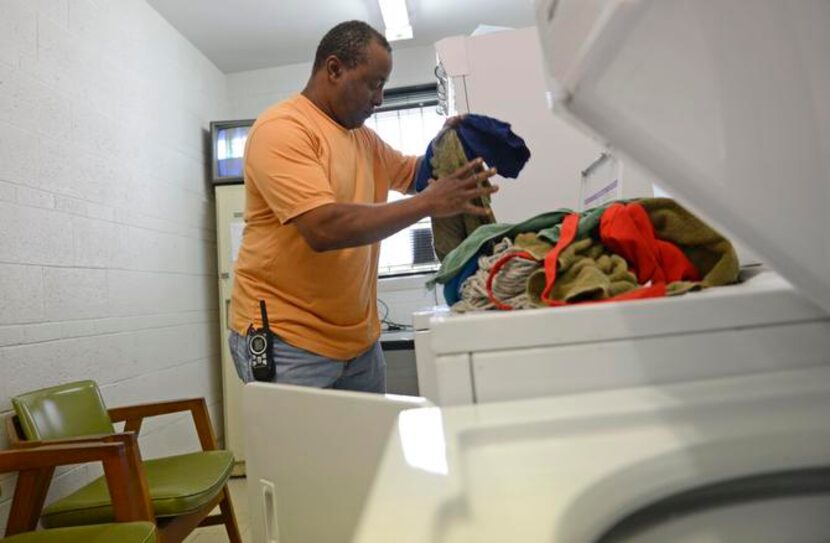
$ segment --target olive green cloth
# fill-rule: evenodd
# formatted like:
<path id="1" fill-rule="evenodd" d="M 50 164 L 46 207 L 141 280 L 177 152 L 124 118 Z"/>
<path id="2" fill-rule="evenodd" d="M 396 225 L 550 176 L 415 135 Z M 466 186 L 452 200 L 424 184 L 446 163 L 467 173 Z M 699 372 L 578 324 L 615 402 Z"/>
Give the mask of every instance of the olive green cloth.
<path id="1" fill-rule="evenodd" d="M 668 295 L 675 295 L 702 288 L 732 284 L 738 281 L 740 266 L 737 254 L 732 244 L 718 232 L 672 199 L 666 198 L 650 198 L 637 201 L 645 208 L 654 227 L 658 238 L 676 244 L 698 270 L 702 279 L 698 282 L 678 282 L 668 285 Z"/>
<path id="2" fill-rule="evenodd" d="M 541 238 L 537 233 L 531 232 L 517 234 L 513 243 L 513 247 L 517 250 L 528 252 L 537 260 L 542 261 L 550 250 L 553 248 L 553 244 Z"/>
<path id="3" fill-rule="evenodd" d="M 480 226 L 494 223 L 495 219 L 490 208 L 490 198 L 485 196 L 472 200 L 473 205 L 490 209 L 490 214 L 486 216 L 463 214 L 450 217 L 432 217 L 433 246 L 437 257 L 441 261 L 474 231 Z M 438 137 L 436 142 L 433 146 L 433 154 L 430 164 L 432 168 L 433 178 L 437 179 L 451 174 L 466 164 L 469 160 L 464 151 L 461 141 L 454 129 L 447 129 Z M 489 186 L 489 181 L 484 181 L 482 185 Z"/>
<path id="4" fill-rule="evenodd" d="M 551 293 L 552 299 L 564 302 L 572 302 L 607 299 L 638 288 L 637 278 L 629 269 L 624 259 L 618 255 L 612 254 L 600 242 L 588 237 L 572 243 L 559 254 L 557 278 Z M 531 301 L 540 306 L 546 305 L 540 299 L 546 285 L 545 271 L 541 268 L 529 276 L 527 284 L 527 294 Z"/>

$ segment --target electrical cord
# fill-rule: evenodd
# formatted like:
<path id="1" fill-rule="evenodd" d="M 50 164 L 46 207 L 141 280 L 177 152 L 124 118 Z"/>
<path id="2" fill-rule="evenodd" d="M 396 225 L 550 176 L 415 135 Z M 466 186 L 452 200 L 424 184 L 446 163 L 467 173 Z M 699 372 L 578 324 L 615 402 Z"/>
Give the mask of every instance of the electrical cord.
<path id="1" fill-rule="evenodd" d="M 396 322 L 388 319 L 389 311 L 389 307 L 382 299 L 378 298 L 377 302 L 383 311 L 382 315 L 380 318 L 384 331 L 402 331 L 414 329 L 413 326 Z"/>

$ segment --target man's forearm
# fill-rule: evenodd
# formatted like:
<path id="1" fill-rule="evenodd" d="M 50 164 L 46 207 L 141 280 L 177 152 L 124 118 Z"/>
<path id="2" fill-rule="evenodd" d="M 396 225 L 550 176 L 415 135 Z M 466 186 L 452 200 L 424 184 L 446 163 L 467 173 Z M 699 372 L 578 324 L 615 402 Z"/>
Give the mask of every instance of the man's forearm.
<path id="1" fill-rule="evenodd" d="M 311 221 L 300 219 L 296 224 L 314 250 L 323 251 L 340 249 L 365 245 L 379 241 L 407 227 L 430 214 L 430 205 L 426 195 L 416 195 L 410 198 L 390 203 L 378 204 L 330 204 L 308 212 L 314 215 Z"/>

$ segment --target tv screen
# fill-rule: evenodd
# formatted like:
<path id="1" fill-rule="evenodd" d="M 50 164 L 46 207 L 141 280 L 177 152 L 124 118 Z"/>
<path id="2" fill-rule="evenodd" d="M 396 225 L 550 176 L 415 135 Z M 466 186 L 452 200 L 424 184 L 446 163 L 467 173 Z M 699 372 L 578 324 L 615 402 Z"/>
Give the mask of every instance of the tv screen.
<path id="1" fill-rule="evenodd" d="M 245 145 L 248 133 L 254 121 L 252 118 L 247 120 L 219 121 L 211 122 L 211 139 L 212 161 L 211 175 L 213 184 L 243 183 L 243 161 Z"/>

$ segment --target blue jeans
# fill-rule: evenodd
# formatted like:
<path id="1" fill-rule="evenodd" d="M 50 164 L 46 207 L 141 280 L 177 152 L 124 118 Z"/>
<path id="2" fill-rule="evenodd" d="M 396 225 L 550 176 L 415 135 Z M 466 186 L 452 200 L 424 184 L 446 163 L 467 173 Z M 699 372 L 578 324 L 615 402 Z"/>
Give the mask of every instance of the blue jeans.
<path id="1" fill-rule="evenodd" d="M 344 362 L 330 359 L 290 345 L 274 335 L 272 347 L 273 356 L 276 363 L 276 373 L 275 382 L 282 384 L 382 393 L 386 392 L 386 365 L 379 341 L 361 355 Z M 233 330 L 227 338 L 238 376 L 246 383 L 254 381 L 245 337 Z"/>

